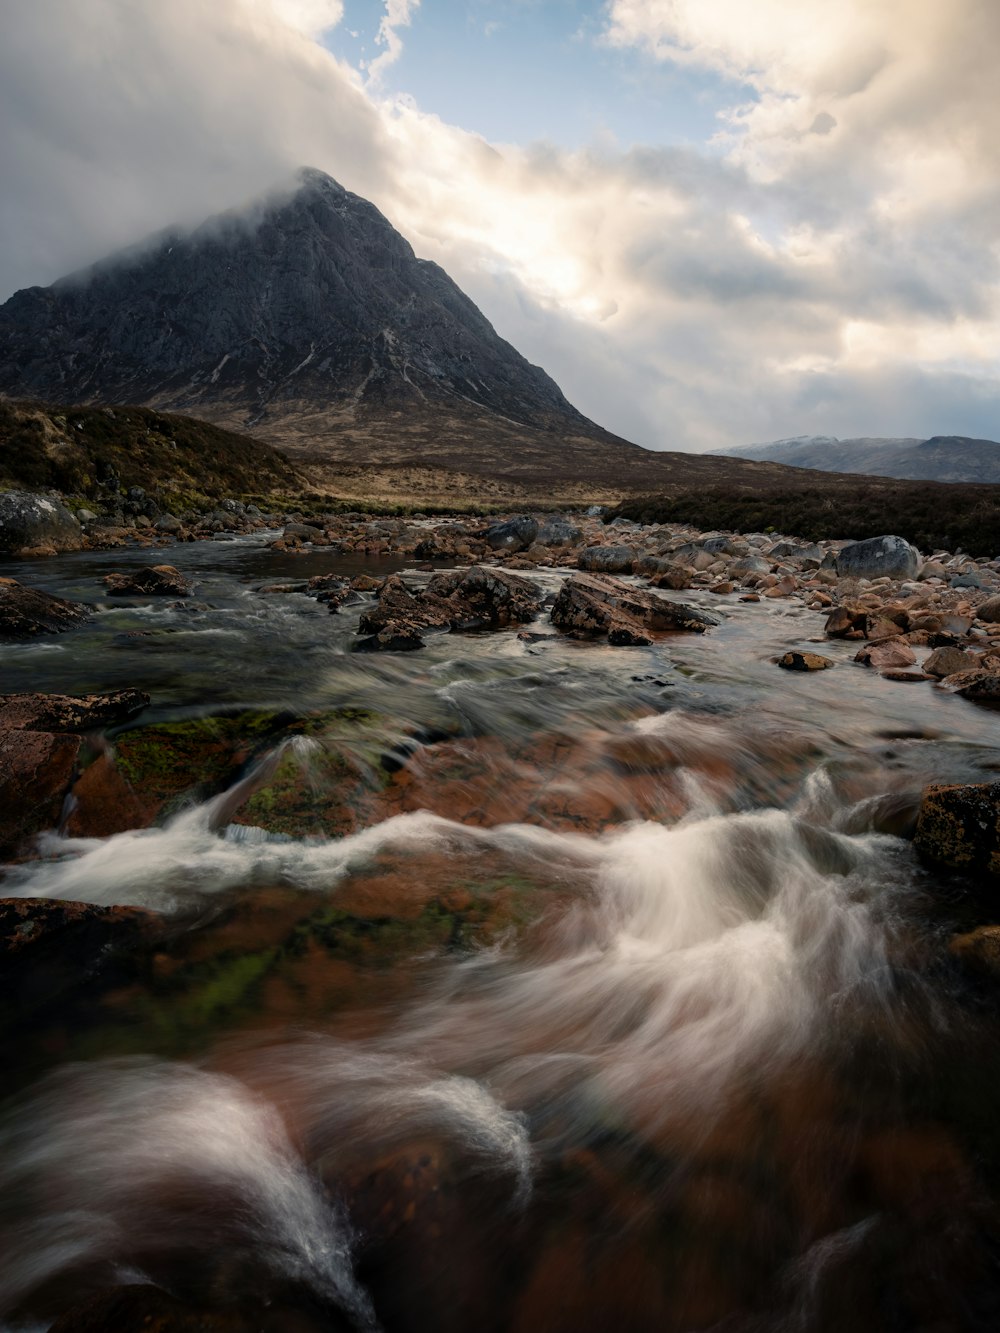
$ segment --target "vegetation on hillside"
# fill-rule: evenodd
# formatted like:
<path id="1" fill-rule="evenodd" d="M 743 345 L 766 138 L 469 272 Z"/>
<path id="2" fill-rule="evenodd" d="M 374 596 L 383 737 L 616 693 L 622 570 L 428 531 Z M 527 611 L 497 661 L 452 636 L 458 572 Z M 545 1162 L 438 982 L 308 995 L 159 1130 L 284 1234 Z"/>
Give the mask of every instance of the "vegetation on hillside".
<path id="1" fill-rule="evenodd" d="M 302 480 L 282 453 L 259 441 L 188 417 L 132 406 L 64 406 L 0 399 L 0 488 L 51 489 L 84 498 L 99 497 L 114 478 L 122 488 L 141 487 L 151 494 L 195 494 L 213 499 L 226 496 L 265 495 L 280 489 L 299 489 Z"/>
<path id="2" fill-rule="evenodd" d="M 1000 554 L 1000 486 L 906 481 L 830 474 L 822 479 L 792 482 L 772 489 L 751 490 L 721 486 L 627 499 L 605 515 L 607 522 L 619 516 L 641 522 L 686 523 L 700 528 L 748 532 L 772 530 L 814 541 L 841 538 L 858 540 L 888 533 L 900 535 L 924 551 L 961 549 L 975 556 L 990 558 Z"/>

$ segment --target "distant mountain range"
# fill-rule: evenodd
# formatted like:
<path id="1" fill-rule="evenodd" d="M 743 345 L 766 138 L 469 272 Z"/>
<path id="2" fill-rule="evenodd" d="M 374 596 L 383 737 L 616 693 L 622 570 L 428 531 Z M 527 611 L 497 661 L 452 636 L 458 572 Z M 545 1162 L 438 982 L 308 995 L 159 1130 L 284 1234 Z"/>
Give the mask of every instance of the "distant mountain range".
<path id="1" fill-rule="evenodd" d="M 714 451 L 717 456 L 775 462 L 795 467 L 831 472 L 884 476 L 903 479 L 963 482 L 1000 483 L 1000 442 L 959 436 L 936 436 L 926 439 L 865 437 L 842 439 L 830 436 L 802 436 L 793 438 Z"/>

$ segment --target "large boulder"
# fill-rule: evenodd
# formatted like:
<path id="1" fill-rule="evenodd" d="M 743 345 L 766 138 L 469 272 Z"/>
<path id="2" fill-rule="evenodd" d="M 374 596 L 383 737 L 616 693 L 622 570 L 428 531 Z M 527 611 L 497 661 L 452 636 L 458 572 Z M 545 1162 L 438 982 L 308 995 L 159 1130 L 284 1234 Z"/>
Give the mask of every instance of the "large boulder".
<path id="1" fill-rule="evenodd" d="M 13 579 L 0 578 L 0 639 L 24 639 L 65 631 L 89 618 L 91 608 L 83 604 L 73 603 L 44 592 L 26 587 Z"/>
<path id="2" fill-rule="evenodd" d="M 972 874 L 1000 875 L 1000 782 L 965 785 L 932 785 L 923 792 L 914 840 L 914 844 L 921 857 L 932 864 Z"/>
<path id="3" fill-rule="evenodd" d="M 919 552 L 904 539 L 894 535 L 885 535 L 850 544 L 842 549 L 836 556 L 836 570 L 839 576 L 871 579 L 886 576 L 896 579 L 912 578 L 916 576 L 920 563 Z"/>
<path id="4" fill-rule="evenodd" d="M 106 576 L 103 580 L 111 596 L 188 596 L 195 585 L 171 565 L 160 565 Z"/>
<path id="5" fill-rule="evenodd" d="M 634 547 L 626 545 L 588 547 L 580 553 L 577 563 L 580 570 L 608 574 L 629 573 L 633 572 L 638 554 Z"/>
<path id="6" fill-rule="evenodd" d="M 423 646 L 423 633 L 428 630 L 449 630 L 458 632 L 499 628 L 528 621 L 533 618 L 540 604 L 540 593 L 534 584 L 511 573 L 481 566 L 474 566 L 468 569 L 439 574 L 433 577 L 424 589 L 410 589 L 397 574 L 387 578 L 381 587 L 376 605 L 361 614 L 358 634 L 368 636 L 358 647 L 364 650 L 408 651 Z"/>
<path id="7" fill-rule="evenodd" d="M 48 547 L 56 551 L 78 550 L 82 547 L 83 532 L 79 522 L 58 498 L 17 490 L 0 493 L 0 551 L 13 552 L 31 548 Z"/>
<path id="8" fill-rule="evenodd" d="M 565 580 L 551 611 L 552 623 L 570 637 L 585 639 L 606 636 L 610 643 L 618 645 L 649 645 L 657 632 L 678 631 L 702 632 L 718 623 L 714 618 L 694 608 L 669 601 L 648 590 L 637 589 L 605 575 L 579 574 Z"/>
<path id="9" fill-rule="evenodd" d="M 521 515 L 491 526 L 483 533 L 483 537 L 490 549 L 511 553 L 527 550 L 536 540 L 539 530 L 538 520 L 529 515 Z"/>
<path id="10" fill-rule="evenodd" d="M 559 516 L 553 516 L 542 521 L 535 539 L 536 544 L 545 547 L 557 547 L 576 546 L 583 540 L 582 530 L 567 519 Z"/>
<path id="11" fill-rule="evenodd" d="M 993 595 L 981 604 L 977 610 L 977 615 L 978 619 L 986 623 L 995 624 L 1000 622 L 1000 595 Z"/>

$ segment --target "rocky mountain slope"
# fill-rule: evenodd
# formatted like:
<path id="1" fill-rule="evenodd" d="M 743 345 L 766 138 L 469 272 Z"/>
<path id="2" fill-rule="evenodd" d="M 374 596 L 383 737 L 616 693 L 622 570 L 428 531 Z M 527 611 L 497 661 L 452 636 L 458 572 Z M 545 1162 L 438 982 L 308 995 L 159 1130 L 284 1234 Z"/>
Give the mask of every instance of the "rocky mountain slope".
<path id="1" fill-rule="evenodd" d="M 295 189 L 244 211 L 211 219 L 189 235 L 169 231 L 46 288 L 22 289 L 0 308 L 0 391 L 62 402 L 136 403 L 191 414 L 277 442 L 343 481 L 345 471 L 392 470 L 416 483 L 426 470 L 543 481 L 563 473 L 567 482 L 643 468 L 649 454 L 604 431 L 570 405 L 554 381 L 498 336 L 484 316 L 436 264 L 421 260 L 376 208 L 319 171 L 301 171 Z"/>
<path id="2" fill-rule="evenodd" d="M 439 266 L 421 259 L 375 207 L 319 171 L 305 169 L 291 189 L 243 210 L 211 219 L 193 232 L 167 231 L 46 288 L 25 288 L 0 307 L 0 393 L 57 403 L 140 404 L 247 432 L 286 451 L 310 488 L 347 499 L 421 505 L 590 503 L 677 485 L 768 486 L 788 471 L 773 464 L 644 450 L 604 430 L 574 409 L 551 378 L 507 343 Z"/>
<path id="3" fill-rule="evenodd" d="M 718 456 L 776 462 L 791 466 L 822 471 L 882 476 L 903 479 L 1000 484 L 1000 444 L 994 441 L 958 436 L 935 436 L 927 439 L 866 437 L 842 439 L 830 436 L 804 436 L 767 443 L 735 447 L 717 451 Z"/>

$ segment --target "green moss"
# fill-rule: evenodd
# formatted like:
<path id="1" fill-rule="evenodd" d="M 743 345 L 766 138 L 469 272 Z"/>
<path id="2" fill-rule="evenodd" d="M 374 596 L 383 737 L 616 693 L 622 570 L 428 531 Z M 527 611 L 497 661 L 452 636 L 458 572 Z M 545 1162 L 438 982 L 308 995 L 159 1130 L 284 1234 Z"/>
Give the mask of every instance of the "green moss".
<path id="1" fill-rule="evenodd" d="M 182 993 L 175 1003 L 161 1013 L 172 1027 L 184 1029 L 215 1023 L 249 1001 L 253 987 L 268 972 L 278 955 L 278 949 L 268 949 L 260 952 L 221 957 L 212 963 L 208 976 L 192 985 Z"/>

